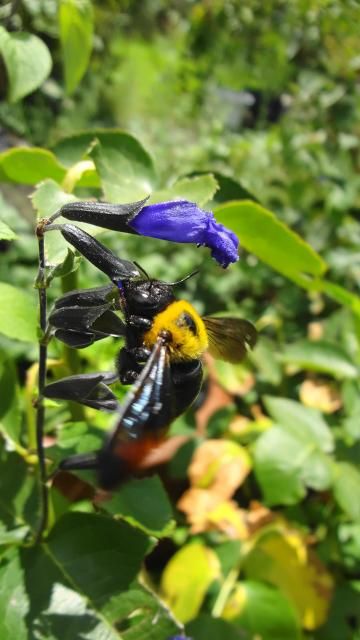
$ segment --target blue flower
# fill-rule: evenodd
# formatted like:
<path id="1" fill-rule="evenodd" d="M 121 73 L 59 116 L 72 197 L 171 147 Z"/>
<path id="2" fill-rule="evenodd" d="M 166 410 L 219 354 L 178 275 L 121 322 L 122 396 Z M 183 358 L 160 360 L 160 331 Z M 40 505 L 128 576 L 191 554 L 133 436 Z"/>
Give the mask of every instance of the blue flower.
<path id="1" fill-rule="evenodd" d="M 194 203 L 184 200 L 164 202 L 156 204 L 146 205 L 147 198 L 139 202 L 124 204 L 113 204 L 102 202 L 92 202 L 80 201 L 67 203 L 48 220 L 52 223 L 55 219 L 61 215 L 67 219 L 84 222 L 119 232 L 136 234 L 181 243 L 192 243 L 210 248 L 212 257 L 221 265 L 225 267 L 238 260 L 238 238 L 234 233 L 223 225 L 217 222 L 213 214 L 200 208 Z"/>
<path id="2" fill-rule="evenodd" d="M 201 209 L 194 203 L 184 200 L 145 205 L 141 210 L 128 220 L 128 225 L 140 235 L 182 243 L 194 243 L 200 246 L 205 246 L 211 249 L 211 255 L 221 266 L 226 267 L 231 263 L 238 261 L 238 251 L 239 241 L 236 235 L 223 225 L 217 222 L 212 212 L 208 212 Z"/>

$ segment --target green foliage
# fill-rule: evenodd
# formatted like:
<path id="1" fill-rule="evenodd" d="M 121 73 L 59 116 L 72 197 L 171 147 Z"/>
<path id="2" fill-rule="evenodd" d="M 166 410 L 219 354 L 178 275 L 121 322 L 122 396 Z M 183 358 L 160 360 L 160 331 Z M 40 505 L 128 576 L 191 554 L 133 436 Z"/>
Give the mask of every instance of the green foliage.
<path id="1" fill-rule="evenodd" d="M 35 298 L 34 293 L 30 293 L 24 292 L 6 283 L 2 282 L 0 285 L 0 294 L 2 302 L 0 314 L 0 333 L 8 337 L 29 342 L 35 342 L 37 334 L 36 331 L 37 315 Z M 11 308 L 11 316 L 8 314 Z"/>
<path id="2" fill-rule="evenodd" d="M 90 0 L 61 0 L 59 10 L 59 22 L 60 38 L 62 49 L 66 90 L 69 95 L 73 92 L 81 80 L 87 68 L 92 49 L 93 31 L 93 7 Z"/>
<path id="3" fill-rule="evenodd" d="M 360 572 L 360 430 L 359 159 L 358 40 L 359 8 L 352 2 L 263 3 L 258 0 L 182 3 L 169 7 L 157 1 L 119 3 L 78 0 L 8 3 L 0 11 L 0 93 L 1 150 L 0 155 L 0 435 L 0 634 L 3 638 L 165 640 L 184 633 L 195 640 L 245 639 L 281 640 L 359 640 Z M 160 475 L 129 481 L 110 497 L 95 491 L 95 474 L 58 475 L 52 480 L 49 527 L 41 543 L 33 546 L 40 510 L 36 434 L 38 312 L 36 306 L 37 243 L 33 232 L 37 219 L 48 218 L 69 201 L 96 199 L 121 203 L 148 197 L 150 202 L 186 198 L 209 210 L 240 237 L 240 261 L 222 272 L 210 259 L 208 249 L 104 231 L 92 225 L 79 225 L 123 258 L 138 261 L 153 277 L 173 281 L 201 266 L 201 272 L 175 293 L 195 304 L 200 313 L 237 315 L 255 322 L 260 333 L 259 345 L 243 364 L 210 363 L 199 409 L 179 418 L 172 427 L 171 453 Z M 97 450 L 113 423 L 107 413 L 47 399 L 45 436 L 47 473 L 51 474 L 66 455 Z M 45 238 L 49 312 L 58 296 L 69 290 L 107 284 L 105 276 L 83 260 L 54 229 Z M 52 338 L 48 355 L 48 382 L 76 373 L 113 370 L 120 339 L 106 338 L 77 353 Z M 236 462 L 222 449 L 229 444 L 244 454 Z M 112 387 L 121 402 L 126 390 L 118 383 Z M 214 459 L 203 447 L 213 443 Z"/>
<path id="4" fill-rule="evenodd" d="M 52 65 L 50 53 L 43 41 L 34 34 L 17 32 L 18 33 L 9 33 L 2 27 L 0 27 L 0 52 L 6 68 L 8 83 L 7 96 L 10 103 L 15 103 L 34 91 L 43 83 L 50 73 Z"/>

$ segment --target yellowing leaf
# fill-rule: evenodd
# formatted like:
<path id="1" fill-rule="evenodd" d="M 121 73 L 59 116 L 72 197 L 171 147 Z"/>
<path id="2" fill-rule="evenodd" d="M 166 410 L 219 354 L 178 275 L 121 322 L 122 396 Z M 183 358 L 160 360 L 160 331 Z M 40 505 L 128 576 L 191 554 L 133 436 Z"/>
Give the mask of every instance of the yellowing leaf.
<path id="1" fill-rule="evenodd" d="M 210 585 L 216 578 L 220 576 L 220 563 L 215 553 L 200 543 L 188 544 L 175 554 L 167 565 L 162 577 L 161 586 L 164 597 L 178 620 L 184 623 L 187 622 L 196 616 L 201 606 L 207 591 Z"/>
<path id="2" fill-rule="evenodd" d="M 224 499 L 231 497 L 236 489 L 241 485 L 251 469 L 251 461 L 246 449 L 235 443 L 229 440 L 214 440 L 206 441 L 196 449 L 191 463 L 189 467 L 189 478 L 192 485 L 199 488 L 208 489 Z"/>
<path id="3" fill-rule="evenodd" d="M 248 535 L 248 530 L 245 521 L 245 512 L 237 507 L 236 503 L 229 500 L 225 500 L 217 494 L 205 489 L 191 488 L 185 492 L 176 506 L 187 515 L 187 521 L 191 526 L 191 533 L 195 534 L 215 529 L 224 532 L 230 539 L 245 539 Z"/>
<path id="4" fill-rule="evenodd" d="M 248 578 L 269 582 L 279 588 L 293 604 L 299 615 L 304 628 L 310 630 L 316 629 L 326 621 L 332 592 L 333 580 L 313 550 L 309 549 L 303 536 L 298 530 L 289 528 L 281 524 L 276 527 L 270 527 L 260 535 L 253 549 L 246 560 L 244 569 Z"/>
<path id="5" fill-rule="evenodd" d="M 306 406 L 320 410 L 324 413 L 330 414 L 341 408 L 342 404 L 341 396 L 338 390 L 330 383 L 320 380 L 307 379 L 301 384 L 299 394 L 301 402 Z"/>

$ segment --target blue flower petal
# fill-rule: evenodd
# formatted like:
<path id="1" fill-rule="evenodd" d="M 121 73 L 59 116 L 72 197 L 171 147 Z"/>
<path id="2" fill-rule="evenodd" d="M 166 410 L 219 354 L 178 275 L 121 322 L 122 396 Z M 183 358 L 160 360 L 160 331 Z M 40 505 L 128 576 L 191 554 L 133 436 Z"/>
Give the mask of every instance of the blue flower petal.
<path id="1" fill-rule="evenodd" d="M 145 236 L 182 243 L 192 243 L 210 248 L 212 257 L 224 267 L 238 260 L 238 248 L 239 242 L 237 236 L 231 231 L 216 221 L 213 213 L 202 210 L 194 203 L 185 200 L 165 202 L 145 206 L 129 221 L 129 225 L 138 233 Z"/>

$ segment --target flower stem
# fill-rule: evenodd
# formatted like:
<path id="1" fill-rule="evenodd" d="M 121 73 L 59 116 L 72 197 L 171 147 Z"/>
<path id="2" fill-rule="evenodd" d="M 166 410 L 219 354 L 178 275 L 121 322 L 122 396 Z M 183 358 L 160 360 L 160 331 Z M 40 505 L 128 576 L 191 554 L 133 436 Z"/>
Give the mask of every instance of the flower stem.
<path id="1" fill-rule="evenodd" d="M 45 337 L 47 320 L 46 268 L 45 262 L 44 232 L 40 222 L 37 229 L 39 261 L 39 268 L 36 286 L 38 289 L 40 316 L 40 323 L 41 336 L 39 340 L 39 359 L 38 382 L 38 393 L 36 419 L 36 442 L 38 457 L 39 481 L 40 507 L 40 516 L 35 538 L 35 543 L 39 543 L 47 526 L 48 518 L 48 492 L 43 436 L 45 416 L 44 399 L 44 391 L 46 383 L 47 341 Z"/>

